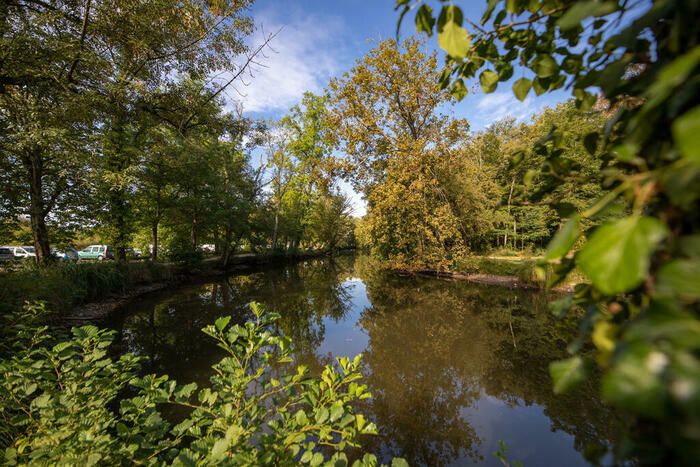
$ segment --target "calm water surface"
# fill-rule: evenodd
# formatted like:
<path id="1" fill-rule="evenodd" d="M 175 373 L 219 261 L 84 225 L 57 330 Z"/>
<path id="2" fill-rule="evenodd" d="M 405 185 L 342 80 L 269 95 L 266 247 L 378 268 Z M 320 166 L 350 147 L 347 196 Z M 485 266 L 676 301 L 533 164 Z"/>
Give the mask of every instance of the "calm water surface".
<path id="1" fill-rule="evenodd" d="M 413 465 L 501 465 L 493 453 L 502 439 L 508 447 L 507 457 L 527 465 L 587 465 L 586 453 L 604 451 L 612 446 L 619 421 L 597 398 L 593 383 L 568 396 L 553 396 L 546 366 L 551 360 L 564 356 L 564 348 L 575 336 L 575 324 L 551 319 L 542 294 L 433 279 L 400 277 L 377 271 L 365 257 L 314 260 L 158 293 L 131 305 L 108 325 L 120 330 L 120 348 L 150 357 L 148 370 L 166 373 L 182 382 L 207 383 L 211 367 L 222 355 L 200 329 L 222 315 L 231 315 L 240 323 L 250 316 L 246 303 L 255 300 L 282 314 L 281 331 L 295 340 L 299 359 L 317 369 L 339 356 L 364 355 L 366 383 L 374 396 L 362 410 L 373 418 L 381 434 L 366 440 L 364 446 L 385 461 L 396 455 L 404 457 Z"/>

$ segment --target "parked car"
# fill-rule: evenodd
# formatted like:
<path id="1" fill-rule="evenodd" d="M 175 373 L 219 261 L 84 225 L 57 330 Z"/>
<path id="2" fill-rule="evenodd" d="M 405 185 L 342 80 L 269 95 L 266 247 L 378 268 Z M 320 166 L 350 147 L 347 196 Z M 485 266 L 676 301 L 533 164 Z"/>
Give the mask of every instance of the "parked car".
<path id="1" fill-rule="evenodd" d="M 142 252 L 140 249 L 134 248 L 126 248 L 125 251 L 125 255 L 126 253 L 127 257 L 138 258 L 142 256 Z"/>
<path id="2" fill-rule="evenodd" d="M 7 248 L 12 252 L 14 260 L 15 259 L 35 258 L 36 254 L 35 250 L 33 246 L 3 246 L 3 248 Z"/>
<path id="3" fill-rule="evenodd" d="M 80 259 L 91 259 L 101 261 L 107 259 L 114 259 L 113 251 L 112 247 L 108 245 L 91 245 L 78 252 Z"/>
<path id="4" fill-rule="evenodd" d="M 11 261 L 15 259 L 13 251 L 8 247 L 0 247 L 0 262 L 6 262 Z"/>
<path id="5" fill-rule="evenodd" d="M 213 244 L 202 244 L 204 245 L 200 245 L 199 248 L 202 252 L 207 253 L 214 253 L 215 251 L 215 245 Z"/>
<path id="6" fill-rule="evenodd" d="M 61 261 L 66 262 L 76 262 L 80 260 L 80 256 L 79 252 L 75 249 L 71 247 L 67 247 L 59 250 L 52 249 L 52 253 L 54 257 Z"/>

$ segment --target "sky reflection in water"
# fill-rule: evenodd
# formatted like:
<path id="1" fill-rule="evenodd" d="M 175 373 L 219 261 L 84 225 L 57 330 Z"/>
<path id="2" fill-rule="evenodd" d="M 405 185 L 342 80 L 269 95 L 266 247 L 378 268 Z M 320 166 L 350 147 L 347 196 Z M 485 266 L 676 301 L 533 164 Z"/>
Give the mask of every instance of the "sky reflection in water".
<path id="1" fill-rule="evenodd" d="M 588 465 L 584 454 L 610 448 L 620 421 L 596 397 L 595 382 L 568 396 L 553 396 L 547 370 L 548 361 L 564 356 L 565 345 L 575 337 L 575 323 L 552 319 L 542 294 L 433 279 L 399 277 L 381 272 L 367 258 L 346 256 L 333 260 L 314 260 L 252 273 L 239 274 L 217 282 L 190 286 L 153 295 L 130 305 L 108 325 L 121 330 L 120 348 L 150 357 L 147 371 L 164 372 L 184 383 L 191 380 L 206 385 L 212 364 L 221 357 L 216 347 L 198 330 L 226 313 L 241 323 L 250 316 L 246 303 L 259 300 L 271 310 L 281 312 L 280 330 L 295 340 L 299 359 L 317 370 L 336 356 L 364 354 L 366 382 L 374 397 L 362 409 L 374 418 L 381 435 L 366 440 L 365 446 L 386 461 L 393 456 L 403 456 L 412 464 L 435 465 L 501 465 L 493 453 L 502 439 L 508 446 L 508 458 L 529 465 Z"/>

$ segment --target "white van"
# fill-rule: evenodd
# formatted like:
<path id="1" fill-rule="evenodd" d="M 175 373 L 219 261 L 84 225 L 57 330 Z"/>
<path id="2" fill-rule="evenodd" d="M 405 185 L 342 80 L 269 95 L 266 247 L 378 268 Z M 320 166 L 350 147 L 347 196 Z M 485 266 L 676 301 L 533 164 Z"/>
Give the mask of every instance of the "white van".
<path id="1" fill-rule="evenodd" d="M 32 246 L 4 246 L 1 248 L 8 248 L 16 259 L 21 258 L 35 258 L 36 256 L 35 248 Z"/>

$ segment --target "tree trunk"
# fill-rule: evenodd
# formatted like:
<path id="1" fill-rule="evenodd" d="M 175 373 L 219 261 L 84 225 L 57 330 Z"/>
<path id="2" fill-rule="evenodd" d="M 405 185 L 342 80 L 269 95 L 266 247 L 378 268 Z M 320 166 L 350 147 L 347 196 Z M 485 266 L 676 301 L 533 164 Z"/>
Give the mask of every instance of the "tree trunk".
<path id="1" fill-rule="evenodd" d="M 28 172 L 28 179 L 30 187 L 30 219 L 32 234 L 35 249 L 37 264 L 44 265 L 51 260 L 51 256 L 48 232 L 45 221 L 46 214 L 43 197 L 43 187 L 42 183 L 43 171 L 43 161 L 39 151 L 33 151 L 25 161 L 25 167 Z"/>
<path id="2" fill-rule="evenodd" d="M 126 211 L 127 207 L 126 198 L 126 193 L 120 189 L 118 190 L 114 190 L 112 196 L 112 207 L 114 215 L 114 225 L 116 232 L 116 243 L 115 248 L 117 256 L 117 260 L 124 262 L 126 261 L 126 252 L 128 236 L 128 222 L 126 218 Z"/>
<path id="3" fill-rule="evenodd" d="M 158 257 L 158 246 L 159 248 L 158 239 L 159 221 L 157 220 L 152 223 L 152 244 L 151 261 L 157 261 Z"/>
<path id="4" fill-rule="evenodd" d="M 162 187 L 158 186 L 156 192 L 156 198 L 155 215 L 152 224 L 152 242 L 151 261 L 157 261 L 158 257 L 159 242 L 158 240 L 159 224 L 161 217 L 161 188 Z"/>
<path id="5" fill-rule="evenodd" d="M 225 269 L 228 265 L 230 256 L 232 235 L 232 230 L 230 226 L 226 226 L 224 236 L 224 241 L 222 255 L 222 264 Z"/>
<path id="6" fill-rule="evenodd" d="M 276 205 L 274 221 L 274 226 L 272 242 L 272 249 L 274 250 L 276 249 L 278 233 L 279 222 L 279 218 L 281 207 L 281 201 L 278 201 L 277 205 Z"/>
<path id="7" fill-rule="evenodd" d="M 193 251 L 196 251 L 198 243 L 198 221 L 197 210 L 195 209 L 193 213 L 193 215 L 191 227 L 191 240 L 193 248 Z"/>

